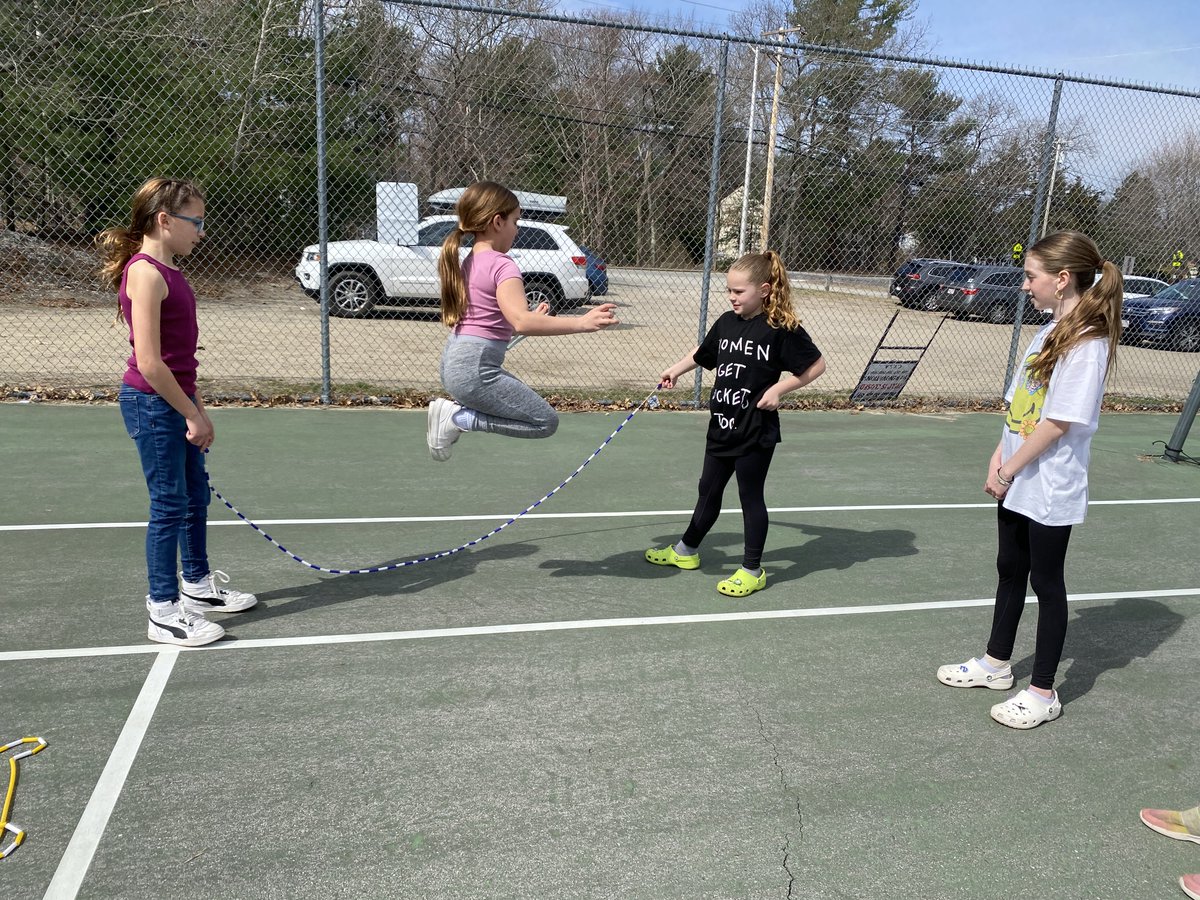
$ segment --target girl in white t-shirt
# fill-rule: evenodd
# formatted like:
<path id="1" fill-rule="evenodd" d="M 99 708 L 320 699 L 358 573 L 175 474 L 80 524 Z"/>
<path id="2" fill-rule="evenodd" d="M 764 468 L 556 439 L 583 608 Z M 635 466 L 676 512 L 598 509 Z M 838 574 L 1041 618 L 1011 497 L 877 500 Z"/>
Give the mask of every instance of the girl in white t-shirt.
<path id="1" fill-rule="evenodd" d="M 991 709 L 991 718 L 1012 728 L 1028 729 L 1059 717 L 1062 707 L 1053 686 L 1068 623 L 1064 565 L 1071 527 L 1085 520 L 1088 495 L 1087 474 L 1091 439 L 1097 427 L 1105 378 L 1114 358 L 1119 336 L 1123 282 L 1120 269 L 1102 257 L 1094 241 L 1079 232 L 1058 232 L 1039 240 L 1026 254 L 1024 286 L 1037 310 L 1051 312 L 1051 320 L 1035 335 L 1007 392 L 1008 412 L 1000 441 L 989 462 L 984 491 L 998 500 L 998 585 L 992 627 L 985 655 L 960 664 L 939 667 L 938 680 L 952 687 L 1012 688 L 1014 680 L 1009 663 L 1029 584 L 1038 598 L 1038 622 L 1031 685 Z"/>
<path id="2" fill-rule="evenodd" d="M 476 182 L 466 189 L 456 205 L 457 226 L 444 241 L 438 264 L 441 287 L 441 320 L 452 329 L 441 358 L 441 381 L 453 400 L 438 398 L 430 403 L 427 421 L 427 445 L 434 460 L 449 460 L 452 445 L 465 431 L 483 431 L 524 438 L 547 438 L 557 430 L 558 416 L 546 400 L 502 367 L 508 343 L 514 333 L 529 335 L 555 335 L 598 331 L 617 323 L 614 303 L 602 304 L 577 317 L 550 317 L 548 303 L 529 310 L 520 271 L 508 254 L 518 233 L 520 210 L 517 197 L 505 187 L 491 182 Z M 465 261 L 460 262 L 460 247 L 464 234 L 473 234 L 473 246 Z"/>

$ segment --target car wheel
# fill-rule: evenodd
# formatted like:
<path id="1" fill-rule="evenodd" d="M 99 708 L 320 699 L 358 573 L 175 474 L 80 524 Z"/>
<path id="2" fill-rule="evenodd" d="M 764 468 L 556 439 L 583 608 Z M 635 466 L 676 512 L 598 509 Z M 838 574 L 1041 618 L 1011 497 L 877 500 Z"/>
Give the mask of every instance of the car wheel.
<path id="1" fill-rule="evenodd" d="M 940 310 L 938 299 L 935 291 L 928 294 L 920 301 L 920 307 L 927 311 L 935 312 Z"/>
<path id="2" fill-rule="evenodd" d="M 549 307 L 549 314 L 555 315 L 574 306 L 567 302 L 559 285 L 542 280 L 533 280 L 526 283 L 525 290 L 528 306 L 531 311 L 536 310 L 539 305 L 546 303 Z"/>
<path id="3" fill-rule="evenodd" d="M 1012 322 L 1014 320 L 1007 307 L 1003 302 L 998 302 L 989 309 L 987 317 L 987 321 L 996 324 L 1004 324 Z"/>
<path id="4" fill-rule="evenodd" d="M 1193 319 L 1182 323 L 1172 331 L 1172 345 L 1178 350 L 1186 352 L 1195 352 L 1200 350 L 1200 321 Z"/>
<path id="5" fill-rule="evenodd" d="M 331 275 L 329 279 L 329 311 L 332 316 L 351 318 L 359 318 L 368 315 L 374 308 L 379 298 L 379 289 L 373 275 L 354 270 L 342 270 Z"/>

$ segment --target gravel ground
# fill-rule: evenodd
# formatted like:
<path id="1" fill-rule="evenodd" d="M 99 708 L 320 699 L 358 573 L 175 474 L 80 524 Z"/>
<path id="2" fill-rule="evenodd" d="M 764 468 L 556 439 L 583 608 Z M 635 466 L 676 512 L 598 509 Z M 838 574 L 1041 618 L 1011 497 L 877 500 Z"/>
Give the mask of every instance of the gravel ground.
<path id="1" fill-rule="evenodd" d="M 92 258 L 83 252 L 49 253 L 34 239 L 8 234 L 0 243 L 9 254 L 8 278 L 0 292 L 0 386 L 47 391 L 81 388 L 110 389 L 119 378 L 127 351 L 125 327 L 113 323 L 113 297 L 88 284 Z M 621 324 L 602 333 L 524 340 L 511 350 L 507 362 L 513 371 L 541 391 L 644 396 L 661 371 L 697 343 L 702 277 L 696 273 L 610 269 L 610 295 L 601 299 L 617 303 Z M 201 326 L 201 374 L 206 391 L 300 393 L 316 391 L 321 381 L 321 321 L 317 305 L 304 295 L 289 275 L 253 271 L 237 279 L 195 278 Z M 355 392 L 425 392 L 438 390 L 438 360 L 445 333 L 432 309 L 392 308 L 362 320 L 330 320 L 330 373 L 335 390 Z M 829 372 L 803 394 L 845 393 L 853 388 L 897 310 L 882 280 L 830 285 L 816 279 L 797 281 L 795 300 L 806 326 L 827 358 Z M 993 403 L 1002 392 L 1012 335 L 1012 326 L 945 320 L 902 395 L 939 401 Z M 1111 396 L 1183 400 L 1196 376 L 1198 354 L 1125 346 L 1108 388 Z M 938 314 L 901 310 L 888 337 L 888 346 L 917 347 L 929 341 L 942 319 Z M 708 323 L 726 309 L 720 277 L 710 286 Z M 917 358 L 919 350 L 881 350 L 880 359 Z M 1020 338 L 1023 347 L 1036 328 L 1026 325 Z"/>

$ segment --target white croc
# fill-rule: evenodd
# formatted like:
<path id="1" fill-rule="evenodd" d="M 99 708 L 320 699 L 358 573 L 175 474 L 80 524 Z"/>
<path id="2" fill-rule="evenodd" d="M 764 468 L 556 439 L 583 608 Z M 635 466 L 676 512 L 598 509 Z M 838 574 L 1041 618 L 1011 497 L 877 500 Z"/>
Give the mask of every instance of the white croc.
<path id="1" fill-rule="evenodd" d="M 1057 694 L 1050 701 L 1024 688 L 1005 701 L 993 706 L 990 713 L 992 718 L 999 723 L 1012 728 L 1026 730 L 1056 719 L 1061 715 L 1062 707 Z"/>
<path id="2" fill-rule="evenodd" d="M 937 672 L 937 678 L 941 683 L 953 687 L 983 687 L 994 690 L 1010 690 L 1014 683 L 1011 667 L 1007 664 L 997 671 L 988 672 L 977 658 L 973 658 L 964 663 L 940 666 Z"/>

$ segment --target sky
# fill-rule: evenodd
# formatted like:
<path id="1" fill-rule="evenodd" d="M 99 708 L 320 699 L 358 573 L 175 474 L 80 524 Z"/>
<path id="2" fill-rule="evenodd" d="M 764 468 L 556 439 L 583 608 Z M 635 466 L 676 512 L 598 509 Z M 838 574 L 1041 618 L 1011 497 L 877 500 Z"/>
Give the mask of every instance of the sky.
<path id="1" fill-rule="evenodd" d="M 912 21 L 925 29 L 928 56 L 1002 65 L 1200 91 L 1200 0 L 915 0 Z M 721 32 L 729 29 L 729 11 L 745 8 L 745 0 L 560 0 L 559 12 L 570 15 L 637 9 L 652 24 L 676 25 L 680 14 L 691 18 L 695 30 Z"/>

